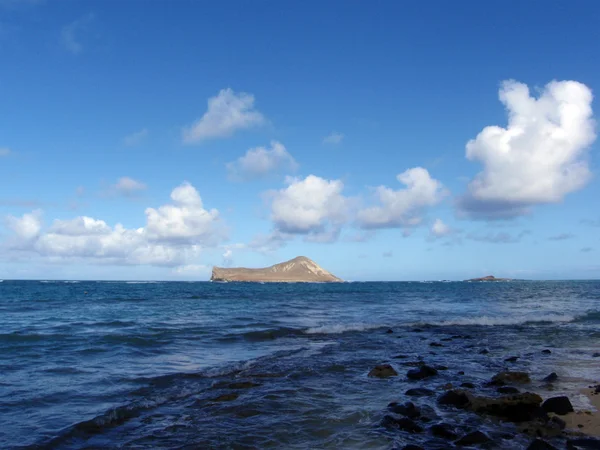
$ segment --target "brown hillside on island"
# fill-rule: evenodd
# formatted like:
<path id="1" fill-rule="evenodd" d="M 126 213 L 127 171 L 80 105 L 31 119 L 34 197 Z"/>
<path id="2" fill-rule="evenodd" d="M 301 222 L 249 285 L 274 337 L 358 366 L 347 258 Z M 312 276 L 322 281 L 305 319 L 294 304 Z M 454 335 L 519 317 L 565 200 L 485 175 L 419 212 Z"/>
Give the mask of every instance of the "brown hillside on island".
<path id="1" fill-rule="evenodd" d="M 511 279 L 507 278 L 497 278 L 491 275 L 479 278 L 475 278 L 467 280 L 465 281 L 474 282 L 490 282 L 507 281 L 511 281 Z"/>
<path id="2" fill-rule="evenodd" d="M 291 260 L 284 262 L 265 268 L 254 269 L 246 268 L 231 268 L 213 267 L 212 274 L 210 280 L 224 282 L 234 281 L 253 282 L 341 282 L 344 281 L 323 269 L 310 259 L 302 255 Z"/>

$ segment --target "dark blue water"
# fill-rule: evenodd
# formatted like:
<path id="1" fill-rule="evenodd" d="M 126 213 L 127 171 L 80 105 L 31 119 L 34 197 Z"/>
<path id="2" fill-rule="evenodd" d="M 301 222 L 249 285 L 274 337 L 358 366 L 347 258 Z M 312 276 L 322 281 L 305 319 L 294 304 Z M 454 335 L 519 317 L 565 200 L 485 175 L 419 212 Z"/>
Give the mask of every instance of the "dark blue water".
<path id="1" fill-rule="evenodd" d="M 378 448 L 431 439 L 388 431 L 379 425 L 389 402 L 402 399 L 405 390 L 416 385 L 402 376 L 384 380 L 366 377 L 373 365 L 389 361 L 404 375 L 403 361 L 425 360 L 450 367 L 436 378 L 418 385 L 437 389 L 447 382 L 457 383 L 458 371 L 466 372 L 461 381 L 486 379 L 506 366 L 505 356 L 521 356 L 510 368 L 529 371 L 536 380 L 555 370 L 563 380 L 554 390 L 570 394 L 576 406 L 589 407 L 576 392 L 599 375 L 592 353 L 600 350 L 600 282 L 418 283 L 268 284 L 76 282 L 5 281 L 0 283 L 0 449 L 36 445 L 40 448 Z M 441 418 L 467 429 L 471 420 L 436 409 Z M 525 441 L 518 437 L 506 442 L 497 436 L 500 448 L 519 448 Z M 552 355 L 540 356 L 543 348 L 552 349 Z M 430 347 L 432 341 L 445 343 L 443 347 Z M 491 350 L 487 356 L 478 353 L 484 348 Z M 393 359 L 400 353 L 407 359 Z"/>

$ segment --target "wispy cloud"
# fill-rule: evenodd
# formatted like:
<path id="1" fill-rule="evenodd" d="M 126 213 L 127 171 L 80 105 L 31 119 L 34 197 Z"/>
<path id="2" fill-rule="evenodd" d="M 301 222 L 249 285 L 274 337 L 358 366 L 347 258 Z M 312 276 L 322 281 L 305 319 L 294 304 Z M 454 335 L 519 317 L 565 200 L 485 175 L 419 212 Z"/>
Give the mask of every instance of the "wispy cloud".
<path id="1" fill-rule="evenodd" d="M 114 185 L 110 186 L 110 187 L 106 193 L 106 195 L 110 196 L 114 196 L 133 197 L 137 196 L 143 191 L 147 189 L 146 184 L 129 177 L 120 177 Z"/>
<path id="2" fill-rule="evenodd" d="M 570 239 L 574 237 L 574 235 L 570 233 L 563 233 L 548 237 L 548 240 L 553 241 L 559 241 L 566 240 Z"/>
<path id="3" fill-rule="evenodd" d="M 581 252 L 588 253 L 586 252 L 590 252 L 594 249 L 591 247 L 583 247 L 585 248 L 581 248 Z"/>
<path id="4" fill-rule="evenodd" d="M 532 233 L 528 230 L 524 230 L 516 235 L 512 235 L 506 232 L 488 233 L 484 235 L 473 233 L 469 233 L 466 237 L 467 239 L 480 242 L 500 244 L 517 243 L 521 241 L 523 237 L 524 237 Z"/>
<path id="5" fill-rule="evenodd" d="M 11 154 L 11 150 L 8 148 L 4 147 L 0 147 L 0 157 L 4 157 L 9 155 Z"/>
<path id="6" fill-rule="evenodd" d="M 131 147 L 139 145 L 146 139 L 149 133 L 147 129 L 145 128 L 143 129 L 128 135 L 123 138 L 123 144 L 126 146 Z"/>
<path id="7" fill-rule="evenodd" d="M 596 220 L 586 219 L 584 219 L 580 222 L 584 225 L 586 225 L 596 227 L 600 227 L 600 219 Z"/>
<path id="8" fill-rule="evenodd" d="M 64 26 L 61 31 L 61 41 L 66 50 L 75 55 L 83 53 L 84 47 L 81 41 L 81 34 L 85 32 L 88 28 L 90 23 L 94 20 L 94 13 L 89 13 Z"/>
<path id="9" fill-rule="evenodd" d="M 393 256 L 393 252 L 391 251 L 386 251 L 388 252 L 383 252 L 382 256 L 386 258 L 394 257 Z"/>
<path id="10" fill-rule="evenodd" d="M 324 144 L 330 144 L 337 145 L 341 143 L 345 137 L 344 134 L 337 132 L 334 131 L 324 138 L 323 141 Z"/>

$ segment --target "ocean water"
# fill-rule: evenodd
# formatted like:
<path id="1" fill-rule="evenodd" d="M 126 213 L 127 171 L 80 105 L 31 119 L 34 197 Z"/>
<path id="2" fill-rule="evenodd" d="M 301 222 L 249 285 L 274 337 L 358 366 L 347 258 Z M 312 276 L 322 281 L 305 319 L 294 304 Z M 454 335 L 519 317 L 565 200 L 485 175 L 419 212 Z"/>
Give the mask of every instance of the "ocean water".
<path id="1" fill-rule="evenodd" d="M 403 283 L 281 284 L 142 282 L 9 281 L 0 282 L 0 448 L 286 448 L 388 449 L 416 442 L 431 448 L 448 448 L 426 433 L 415 435 L 384 428 L 380 424 L 389 402 L 407 400 L 403 392 L 412 387 L 427 387 L 438 391 L 445 383 L 473 382 L 478 385 L 504 368 L 528 371 L 534 380 L 530 388 L 543 394 L 551 389 L 539 380 L 552 371 L 561 377 L 550 393 L 567 393 L 576 407 L 590 408 L 578 391 L 599 377 L 600 360 L 592 355 L 600 350 L 600 281 L 471 283 L 459 282 Z M 483 428 L 494 438 L 497 448 L 525 448 L 529 440 L 519 435 L 510 438 L 511 424 L 499 426 L 476 416 L 439 409 L 432 398 L 414 400 L 437 419 L 456 425 L 458 433 Z M 422 382 L 410 382 L 404 375 L 410 364 L 422 360 L 449 368 Z M 391 363 L 401 375 L 387 379 L 368 378 L 369 369 L 379 363 Z M 516 363 L 504 362 L 508 356 L 520 356 Z"/>

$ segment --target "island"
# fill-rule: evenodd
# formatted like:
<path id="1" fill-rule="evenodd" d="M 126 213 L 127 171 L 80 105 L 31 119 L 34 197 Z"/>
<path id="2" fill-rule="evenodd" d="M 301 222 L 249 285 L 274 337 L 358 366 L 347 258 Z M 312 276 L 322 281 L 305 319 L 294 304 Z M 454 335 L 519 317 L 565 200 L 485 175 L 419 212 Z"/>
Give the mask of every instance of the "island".
<path id="1" fill-rule="evenodd" d="M 213 267 L 212 273 L 210 281 L 217 282 L 342 282 L 344 281 L 322 268 L 309 258 L 302 256 L 287 261 L 264 268 L 233 268 Z"/>
<path id="2" fill-rule="evenodd" d="M 471 282 L 493 282 L 508 281 L 512 281 L 512 279 L 506 278 L 496 278 L 496 277 L 492 275 L 488 275 L 488 276 L 466 280 L 464 281 Z"/>

